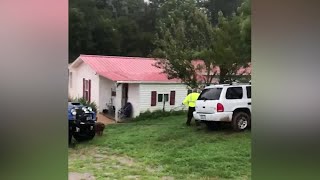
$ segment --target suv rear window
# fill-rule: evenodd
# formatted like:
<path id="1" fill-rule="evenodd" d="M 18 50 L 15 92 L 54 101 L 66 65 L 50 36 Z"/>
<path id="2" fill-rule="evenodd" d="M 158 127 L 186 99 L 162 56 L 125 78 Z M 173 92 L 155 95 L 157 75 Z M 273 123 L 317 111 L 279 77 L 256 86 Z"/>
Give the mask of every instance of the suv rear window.
<path id="1" fill-rule="evenodd" d="M 242 99 L 243 95 L 243 91 L 242 87 L 229 87 L 227 90 L 226 95 L 226 99 Z"/>
<path id="2" fill-rule="evenodd" d="M 222 90 L 222 88 L 212 88 L 208 89 L 204 89 L 201 93 L 198 99 L 199 100 L 218 100 L 220 99 L 220 95 Z"/>

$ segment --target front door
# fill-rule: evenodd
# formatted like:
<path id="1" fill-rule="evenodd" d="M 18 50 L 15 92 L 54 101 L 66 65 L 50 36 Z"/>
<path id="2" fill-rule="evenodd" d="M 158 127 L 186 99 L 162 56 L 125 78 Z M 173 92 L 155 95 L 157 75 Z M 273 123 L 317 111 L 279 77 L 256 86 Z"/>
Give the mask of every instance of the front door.
<path id="1" fill-rule="evenodd" d="M 128 84 L 126 83 L 122 85 L 122 96 L 121 107 L 125 107 L 124 106 L 128 101 Z"/>

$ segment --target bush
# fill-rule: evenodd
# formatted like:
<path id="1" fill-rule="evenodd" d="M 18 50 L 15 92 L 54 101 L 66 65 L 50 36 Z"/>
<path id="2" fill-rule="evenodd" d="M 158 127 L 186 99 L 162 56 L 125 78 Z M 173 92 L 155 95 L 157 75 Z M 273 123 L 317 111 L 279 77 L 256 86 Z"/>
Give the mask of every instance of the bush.
<path id="1" fill-rule="evenodd" d="M 171 116 L 184 115 L 186 114 L 186 111 L 182 110 L 176 111 L 166 111 L 158 110 L 151 112 L 148 110 L 148 111 L 141 113 L 139 113 L 141 114 L 132 120 L 137 121 L 139 121 L 149 119 L 158 119 L 158 118 Z"/>
<path id="2" fill-rule="evenodd" d="M 97 113 L 97 106 L 95 102 L 90 102 L 83 98 L 70 98 L 70 101 L 74 102 L 78 102 L 85 106 L 91 107 L 93 111 Z"/>

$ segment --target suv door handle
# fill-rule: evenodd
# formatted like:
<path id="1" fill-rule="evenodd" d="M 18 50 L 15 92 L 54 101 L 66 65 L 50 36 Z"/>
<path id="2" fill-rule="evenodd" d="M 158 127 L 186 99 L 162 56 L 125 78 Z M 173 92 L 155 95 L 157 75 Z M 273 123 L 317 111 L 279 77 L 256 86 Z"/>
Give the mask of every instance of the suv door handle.
<path id="1" fill-rule="evenodd" d="M 251 102 L 249 102 L 248 105 L 251 105 Z"/>

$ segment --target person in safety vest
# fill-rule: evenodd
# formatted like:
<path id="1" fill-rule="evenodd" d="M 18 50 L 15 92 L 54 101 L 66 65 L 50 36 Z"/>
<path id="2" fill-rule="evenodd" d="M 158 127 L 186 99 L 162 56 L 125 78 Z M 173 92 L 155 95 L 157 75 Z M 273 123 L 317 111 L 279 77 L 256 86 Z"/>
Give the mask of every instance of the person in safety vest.
<path id="1" fill-rule="evenodd" d="M 195 111 L 195 107 L 196 101 L 198 98 L 200 94 L 197 91 L 197 89 L 193 89 L 191 93 L 184 99 L 183 104 L 189 107 L 188 109 L 188 113 L 186 125 L 189 126 L 190 126 L 192 118 L 193 118 L 193 112 Z M 199 123 L 197 120 L 196 123 L 197 127 L 199 124 Z"/>

